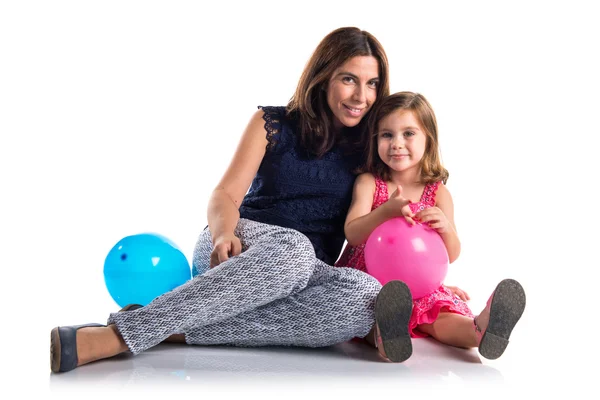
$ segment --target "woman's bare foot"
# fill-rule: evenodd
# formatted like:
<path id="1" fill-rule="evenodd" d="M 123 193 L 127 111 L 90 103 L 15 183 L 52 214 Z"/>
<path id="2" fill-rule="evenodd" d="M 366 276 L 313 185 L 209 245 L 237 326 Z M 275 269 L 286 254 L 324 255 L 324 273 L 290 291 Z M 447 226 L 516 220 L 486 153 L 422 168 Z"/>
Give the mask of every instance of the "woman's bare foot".
<path id="1" fill-rule="evenodd" d="M 115 326 L 116 325 L 112 324 L 105 327 L 89 327 L 80 329 L 76 331 L 77 365 L 80 366 L 98 360 L 114 356 L 124 352 L 128 351 L 128 348 Z"/>

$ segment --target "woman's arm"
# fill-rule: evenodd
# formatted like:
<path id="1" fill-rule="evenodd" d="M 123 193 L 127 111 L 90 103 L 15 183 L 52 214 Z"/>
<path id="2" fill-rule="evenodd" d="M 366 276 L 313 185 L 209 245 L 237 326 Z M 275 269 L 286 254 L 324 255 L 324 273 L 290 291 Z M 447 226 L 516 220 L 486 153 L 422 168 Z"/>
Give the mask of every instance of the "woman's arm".
<path id="1" fill-rule="evenodd" d="M 406 207 L 409 202 L 401 196 L 401 189 L 394 192 L 388 201 L 371 212 L 374 194 L 376 189 L 375 179 L 372 174 L 366 173 L 358 176 L 354 185 L 352 202 L 347 216 L 344 228 L 346 239 L 350 245 L 355 246 L 365 243 L 374 229 L 389 219 L 411 213 Z M 411 222 L 410 216 L 406 218 Z"/>
<path id="2" fill-rule="evenodd" d="M 233 235 L 239 219 L 239 207 L 260 165 L 265 154 L 267 143 L 267 133 L 264 126 L 265 122 L 263 118 L 264 111 L 258 110 L 252 117 L 241 138 L 232 160 L 220 181 L 213 191 L 208 204 L 207 217 L 214 247 L 213 256 L 211 256 L 211 266 L 216 265 L 241 252 L 241 246 L 238 239 Z"/>

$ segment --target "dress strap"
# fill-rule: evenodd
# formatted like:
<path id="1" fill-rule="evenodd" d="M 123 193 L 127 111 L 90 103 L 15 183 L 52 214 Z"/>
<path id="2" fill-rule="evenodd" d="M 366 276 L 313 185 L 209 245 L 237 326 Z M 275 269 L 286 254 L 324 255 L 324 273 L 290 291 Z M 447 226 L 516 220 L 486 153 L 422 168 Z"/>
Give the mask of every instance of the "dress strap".
<path id="1" fill-rule="evenodd" d="M 435 206 L 435 200 L 437 191 L 441 183 L 439 180 L 438 182 L 430 183 L 426 184 L 422 195 L 421 198 L 420 202 L 427 206 L 431 207 Z"/>
<path id="2" fill-rule="evenodd" d="M 372 210 L 376 209 L 378 207 L 387 201 L 388 201 L 389 197 L 388 188 L 386 182 L 377 176 L 374 176 L 375 182 L 376 187 L 373 199 Z"/>

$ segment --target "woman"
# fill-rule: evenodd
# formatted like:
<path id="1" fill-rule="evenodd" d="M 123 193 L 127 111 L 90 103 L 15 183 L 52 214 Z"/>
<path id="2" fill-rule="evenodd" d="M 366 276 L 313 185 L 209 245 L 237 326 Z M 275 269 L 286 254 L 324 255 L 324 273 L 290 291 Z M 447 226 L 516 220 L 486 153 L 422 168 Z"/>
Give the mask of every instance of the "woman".
<path id="1" fill-rule="evenodd" d="M 208 228 L 200 235 L 194 255 L 194 279 L 154 300 L 145 307 L 131 306 L 110 315 L 107 326 L 95 324 L 54 328 L 51 333 L 51 367 L 53 372 L 65 372 L 81 365 L 127 351 L 137 354 L 165 340 L 177 340 L 199 345 L 226 344 L 241 346 L 284 345 L 316 347 L 330 345 L 369 334 L 377 320 L 384 346 L 379 351 L 392 361 L 404 361 L 413 349 L 395 347 L 394 339 L 402 334 L 403 321 L 412 309 L 407 285 L 397 283 L 383 289 L 375 279 L 358 270 L 332 267 L 344 243 L 343 223 L 350 204 L 356 168 L 360 164 L 367 141 L 366 118 L 374 105 L 389 93 L 387 57 L 380 43 L 370 33 L 354 28 L 340 28 L 327 35 L 319 44 L 305 68 L 294 95 L 286 107 L 261 107 L 250 120 L 231 163 L 211 196 L 208 208 Z"/>

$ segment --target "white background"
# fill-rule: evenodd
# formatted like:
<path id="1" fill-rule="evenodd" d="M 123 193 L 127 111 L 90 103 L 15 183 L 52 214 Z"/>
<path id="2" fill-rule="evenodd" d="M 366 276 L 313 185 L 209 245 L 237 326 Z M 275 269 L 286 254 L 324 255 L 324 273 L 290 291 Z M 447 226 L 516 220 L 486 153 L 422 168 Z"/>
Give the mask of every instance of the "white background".
<path id="1" fill-rule="evenodd" d="M 26 383 L 28 390 L 48 393 L 48 332 L 56 325 L 106 321 L 107 313 L 118 308 L 105 289 L 102 264 L 109 249 L 123 236 L 152 230 L 177 242 L 190 261 L 197 236 L 205 226 L 208 196 L 228 164 L 244 127 L 258 105 L 286 105 L 306 62 L 321 38 L 340 26 L 358 26 L 379 38 L 389 56 L 392 92 L 411 89 L 428 97 L 438 116 L 443 160 L 450 173 L 448 186 L 454 198 L 456 222 L 463 245 L 461 257 L 451 266 L 447 281 L 470 292 L 474 311 L 478 312 L 500 278 L 517 278 L 526 289 L 529 304 L 512 341 L 521 341 L 524 354 L 514 362 L 530 366 L 532 376 L 556 373 L 565 378 L 547 381 L 566 388 L 589 375 L 578 365 L 595 351 L 596 306 L 591 300 L 596 291 L 598 226 L 596 181 L 599 104 L 598 19 L 589 2 L 444 2 L 388 1 L 221 2 L 161 1 L 104 1 L 2 2 L 0 6 L 0 215 L 3 323 L 2 330 L 3 363 L 12 383 Z"/>

